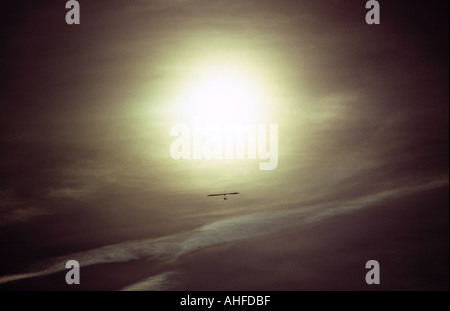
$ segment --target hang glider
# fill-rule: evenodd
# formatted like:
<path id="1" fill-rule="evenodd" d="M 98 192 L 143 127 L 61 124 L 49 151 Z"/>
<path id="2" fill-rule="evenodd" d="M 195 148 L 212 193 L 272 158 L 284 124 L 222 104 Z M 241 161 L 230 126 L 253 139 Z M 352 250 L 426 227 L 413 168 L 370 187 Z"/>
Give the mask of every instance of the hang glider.
<path id="1" fill-rule="evenodd" d="M 224 200 L 227 200 L 226 196 L 229 195 L 236 195 L 240 193 L 238 192 L 228 192 L 230 193 L 226 193 L 210 194 L 206 196 L 224 196 Z"/>

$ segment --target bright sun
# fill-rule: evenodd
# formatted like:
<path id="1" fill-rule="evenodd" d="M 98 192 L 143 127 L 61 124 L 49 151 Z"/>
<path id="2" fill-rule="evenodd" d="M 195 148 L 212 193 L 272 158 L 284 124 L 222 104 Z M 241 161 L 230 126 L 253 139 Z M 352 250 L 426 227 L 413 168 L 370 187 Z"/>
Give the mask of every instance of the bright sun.
<path id="1" fill-rule="evenodd" d="M 262 108 L 261 93 L 251 76 L 235 68 L 216 67 L 206 69 L 200 72 L 190 85 L 187 97 L 187 103 L 186 107 L 190 116 L 196 118 L 200 118 L 205 122 L 213 124 L 249 124 L 253 122 L 261 112 Z"/>

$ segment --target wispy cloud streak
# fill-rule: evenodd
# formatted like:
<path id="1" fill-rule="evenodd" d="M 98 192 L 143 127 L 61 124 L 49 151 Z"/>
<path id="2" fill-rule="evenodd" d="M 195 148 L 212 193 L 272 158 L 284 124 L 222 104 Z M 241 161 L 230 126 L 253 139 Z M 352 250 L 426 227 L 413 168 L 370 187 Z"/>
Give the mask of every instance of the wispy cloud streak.
<path id="1" fill-rule="evenodd" d="M 160 291 L 165 290 L 171 287 L 174 282 L 169 279 L 176 273 L 174 272 L 165 272 L 148 278 L 136 283 L 126 287 L 121 290 L 124 291 Z"/>
<path id="2" fill-rule="evenodd" d="M 362 197 L 347 202 L 333 202 L 287 209 L 274 212 L 257 213 L 213 222 L 191 231 L 155 239 L 137 240 L 110 245 L 92 250 L 75 253 L 47 260 L 30 267 L 30 273 L 11 275 L 0 277 L 0 284 L 22 279 L 46 275 L 65 270 L 65 263 L 69 260 L 74 259 L 79 261 L 81 267 L 89 266 L 103 263 L 124 262 L 140 259 L 145 259 L 163 262 L 173 260 L 197 250 L 227 242 L 231 242 L 265 234 L 276 232 L 299 225 L 317 222 L 333 216 L 350 212 L 368 207 L 375 203 L 401 196 L 442 187 L 448 185 L 448 179 L 432 181 L 424 184 L 400 188 Z M 143 280 L 147 287 L 159 287 L 168 275 L 161 275 L 159 278 Z"/>

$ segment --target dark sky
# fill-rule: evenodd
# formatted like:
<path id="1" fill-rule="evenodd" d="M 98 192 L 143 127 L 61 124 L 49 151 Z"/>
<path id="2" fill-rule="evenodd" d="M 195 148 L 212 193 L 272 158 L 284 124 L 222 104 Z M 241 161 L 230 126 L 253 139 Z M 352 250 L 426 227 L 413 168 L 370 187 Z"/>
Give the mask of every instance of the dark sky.
<path id="1" fill-rule="evenodd" d="M 2 6 L 0 64 L 0 146 L 0 276 L 47 270 L 53 272 L 52 264 L 75 254 L 93 254 L 95 264 L 108 262 L 107 253 L 111 251 L 114 263 L 154 255 L 155 238 L 167 239 L 176 244 L 176 251 L 160 251 L 176 258 L 195 249 L 256 236 L 270 228 L 280 228 L 308 223 L 308 219 L 327 219 L 336 214 L 354 213 L 352 209 L 448 187 L 448 1 L 381 1 L 381 25 L 365 24 L 365 1 L 208 1 L 204 0 L 106 1 L 81 0 L 81 25 L 66 25 L 64 1 L 18 1 Z M 198 75 L 216 68 L 237 68 L 253 84 L 261 101 L 254 108 L 255 122 L 278 124 L 278 165 L 275 170 L 263 171 L 258 169 L 259 160 L 173 160 L 170 154 L 172 125 L 191 122 L 189 97 L 194 90 L 203 90 Z M 239 191 L 240 195 L 225 202 L 205 197 L 209 192 Z M 439 209 L 448 204 L 445 197 L 432 203 Z M 287 243 L 285 257 L 294 256 L 293 246 Z M 436 254 L 448 254 L 448 248 L 435 247 Z M 201 235 L 205 227 L 220 236 Z M 409 239 L 402 237 L 398 245 L 409 245 Z M 448 234 L 448 222 L 438 223 Z M 293 223 L 290 215 L 304 218 Z M 318 235 L 327 234 L 321 226 Z M 272 235 L 274 245 L 280 242 Z"/>

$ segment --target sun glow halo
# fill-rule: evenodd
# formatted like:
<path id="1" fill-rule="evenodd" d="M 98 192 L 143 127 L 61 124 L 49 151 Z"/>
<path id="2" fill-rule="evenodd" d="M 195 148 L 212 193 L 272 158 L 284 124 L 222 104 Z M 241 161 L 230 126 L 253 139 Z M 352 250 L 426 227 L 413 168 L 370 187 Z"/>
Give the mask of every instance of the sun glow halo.
<path id="1" fill-rule="evenodd" d="M 188 114 L 194 118 L 199 118 L 208 123 L 215 124 L 249 124 L 253 122 L 261 115 L 263 106 L 261 92 L 256 83 L 248 74 L 234 68 L 227 68 L 220 67 L 216 68 L 211 68 L 202 71 L 194 81 L 190 84 L 187 99 L 188 101 L 186 106 Z"/>

